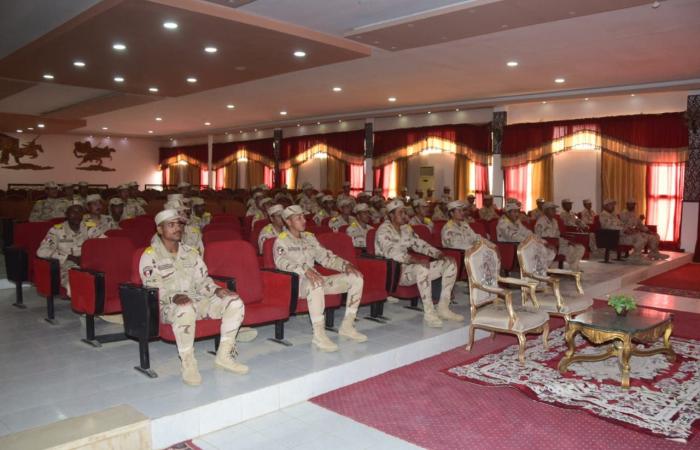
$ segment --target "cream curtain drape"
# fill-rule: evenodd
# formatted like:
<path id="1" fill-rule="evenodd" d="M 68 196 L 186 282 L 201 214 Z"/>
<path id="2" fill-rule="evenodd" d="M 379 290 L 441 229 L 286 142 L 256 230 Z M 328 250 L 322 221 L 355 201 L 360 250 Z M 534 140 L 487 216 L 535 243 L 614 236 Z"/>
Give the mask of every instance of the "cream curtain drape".
<path id="1" fill-rule="evenodd" d="M 628 199 L 635 198 L 637 205 L 637 211 L 641 214 L 645 213 L 646 209 L 646 188 L 647 166 L 646 162 L 638 162 L 623 158 L 609 152 L 603 152 L 601 171 L 603 201 L 610 199 L 617 200 L 617 206 L 616 207 L 618 212 L 624 208 Z"/>

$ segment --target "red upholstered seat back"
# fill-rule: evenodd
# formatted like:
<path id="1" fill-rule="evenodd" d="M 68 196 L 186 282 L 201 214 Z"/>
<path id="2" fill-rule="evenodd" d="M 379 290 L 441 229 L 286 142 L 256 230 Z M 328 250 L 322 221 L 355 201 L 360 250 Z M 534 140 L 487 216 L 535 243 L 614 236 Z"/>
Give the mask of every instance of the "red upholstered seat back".
<path id="1" fill-rule="evenodd" d="M 480 221 L 476 221 L 476 222 L 469 223 L 469 225 L 475 233 L 476 233 L 483 237 L 488 237 L 487 235 L 487 231 L 485 223 Z"/>
<path id="2" fill-rule="evenodd" d="M 233 228 L 240 229 L 241 225 L 240 218 L 234 215 L 224 214 L 216 214 L 212 216 L 210 224 L 226 224 Z"/>
<path id="3" fill-rule="evenodd" d="M 219 223 L 211 223 L 202 228 L 203 233 L 208 231 L 221 230 L 232 230 L 237 231 L 240 235 L 241 231 L 240 225 L 238 225 L 234 222 L 221 222 Z"/>
<path id="4" fill-rule="evenodd" d="M 367 253 L 371 255 L 375 255 L 375 238 L 377 230 L 376 228 L 370 228 L 366 236 L 366 249 Z"/>
<path id="5" fill-rule="evenodd" d="M 304 231 L 310 232 L 316 235 L 324 233 L 329 233 L 333 231 L 327 226 L 319 226 L 313 225 L 313 222 L 309 223 L 307 222 L 306 230 Z"/>
<path id="6" fill-rule="evenodd" d="M 273 248 L 276 238 L 271 238 L 266 240 L 263 244 L 263 268 L 268 269 L 275 269 L 276 267 L 274 261 L 273 252 Z"/>
<path id="7" fill-rule="evenodd" d="M 89 239 L 82 245 L 81 268 L 92 270 L 104 273 L 105 287 L 105 312 L 117 312 L 121 310 L 119 295 L 119 284 L 129 282 L 131 277 L 131 264 L 135 246 L 129 238 L 123 237 L 110 237 L 102 239 Z"/>
<path id="8" fill-rule="evenodd" d="M 27 254 L 28 266 L 28 271 L 27 276 L 31 282 L 34 278 L 33 262 L 41 242 L 45 237 L 49 230 L 53 225 L 50 221 L 44 222 L 28 222 L 18 223 L 14 225 L 13 245 L 19 248 L 24 248 Z"/>
<path id="9" fill-rule="evenodd" d="M 357 266 L 356 255 L 352 240 L 347 234 L 332 233 L 323 233 L 315 236 L 321 245 L 340 257 L 354 265 Z"/>
<path id="10" fill-rule="evenodd" d="M 136 247 L 132 253 L 130 268 L 130 273 L 129 282 L 141 286 L 142 282 L 139 269 L 140 260 L 143 253 L 147 247 Z"/>
<path id="11" fill-rule="evenodd" d="M 245 303 L 259 302 L 263 299 L 262 282 L 255 249 L 249 242 L 239 240 L 235 241 L 220 241 L 212 242 L 205 251 L 204 260 L 210 274 L 219 276 L 232 277 L 236 279 L 236 290 Z"/>
<path id="12" fill-rule="evenodd" d="M 413 230 L 417 235 L 421 239 L 427 242 L 428 244 L 433 245 L 433 237 L 428 227 L 424 225 L 412 225 Z"/>
<path id="13" fill-rule="evenodd" d="M 498 221 L 496 220 L 492 220 L 487 222 L 487 228 L 489 236 L 491 241 L 496 242 L 497 240 L 497 227 Z"/>
<path id="14" fill-rule="evenodd" d="M 567 228 L 560 216 L 557 214 L 555 217 L 557 221 L 558 226 L 561 234 L 565 233 L 567 232 Z"/>
<path id="15" fill-rule="evenodd" d="M 134 218 L 122 220 L 119 224 L 120 228 L 125 231 L 135 244 L 137 246 L 145 246 L 149 245 L 151 239 L 156 232 L 156 228 L 154 220 L 148 216 L 139 216 Z"/>
<path id="16" fill-rule="evenodd" d="M 441 246 L 442 245 L 441 236 L 442 229 L 443 229 L 446 223 L 446 221 L 441 220 L 439 221 L 434 221 L 433 231 L 432 236 L 433 234 L 433 242 L 437 243 Z"/>
<path id="17" fill-rule="evenodd" d="M 212 243 L 218 241 L 226 241 L 241 240 L 241 235 L 237 230 L 231 229 L 226 230 L 218 229 L 212 230 L 207 230 L 203 233 L 202 238 L 205 248 L 209 246 Z"/>
<path id="18" fill-rule="evenodd" d="M 264 220 L 259 220 L 254 223 L 251 232 L 249 241 L 253 246 L 257 248 L 258 243 L 258 239 L 262 229 L 271 222 L 267 219 L 262 219 Z"/>

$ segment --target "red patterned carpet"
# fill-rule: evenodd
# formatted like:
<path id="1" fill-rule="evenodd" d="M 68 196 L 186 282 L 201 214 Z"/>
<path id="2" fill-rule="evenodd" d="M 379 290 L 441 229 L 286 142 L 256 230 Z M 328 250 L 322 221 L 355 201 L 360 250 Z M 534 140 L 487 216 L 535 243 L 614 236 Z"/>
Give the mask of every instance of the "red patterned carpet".
<path id="1" fill-rule="evenodd" d="M 442 372 L 461 363 L 516 343 L 515 337 L 500 335 L 494 340 L 486 339 L 478 341 L 470 353 L 460 348 L 323 395 L 311 400 L 317 404 L 387 433 L 428 449 L 536 449 L 548 448 L 595 449 L 677 449 L 700 448 L 700 438 L 696 433 L 686 445 L 621 426 L 579 410 L 567 409 L 532 400 L 513 387 L 477 385 L 454 378 Z M 675 312 L 675 335 L 697 339 L 700 335 L 696 325 L 700 322 L 700 315 Z"/>
<path id="2" fill-rule="evenodd" d="M 700 298 L 700 264 L 690 263 L 680 267 L 642 281 L 638 284 L 645 286 L 641 290 L 652 292 L 665 293 L 671 295 L 678 295 L 695 298 Z M 685 296 L 682 292 L 686 292 Z M 679 292 L 674 294 L 673 292 Z"/>

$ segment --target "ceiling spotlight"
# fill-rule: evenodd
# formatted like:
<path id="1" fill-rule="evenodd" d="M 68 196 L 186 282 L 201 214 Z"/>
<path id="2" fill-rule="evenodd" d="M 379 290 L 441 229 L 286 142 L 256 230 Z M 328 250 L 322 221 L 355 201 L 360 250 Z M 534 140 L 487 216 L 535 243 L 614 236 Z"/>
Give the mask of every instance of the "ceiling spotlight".
<path id="1" fill-rule="evenodd" d="M 149 92 L 154 93 L 158 93 L 159 89 L 156 87 L 149 87 Z"/>
<path id="2" fill-rule="evenodd" d="M 32 131 L 35 129 L 32 127 L 27 127 L 27 130 Z"/>
<path id="3" fill-rule="evenodd" d="M 559 83 L 560 84 L 565 82 L 565 79 L 563 78 L 557 78 L 553 81 L 555 81 L 555 83 Z"/>
<path id="4" fill-rule="evenodd" d="M 630 96 L 633 97 L 636 95 L 633 93 L 631 93 Z"/>
<path id="5" fill-rule="evenodd" d="M 287 111 L 280 111 L 280 115 L 285 116 L 288 114 Z"/>
<path id="6" fill-rule="evenodd" d="M 154 133 L 153 130 L 148 130 L 149 135 L 150 134 L 153 134 Z"/>
<path id="7" fill-rule="evenodd" d="M 456 108 L 455 111 L 458 112 L 461 110 L 458 108 Z"/>
<path id="8" fill-rule="evenodd" d="M 127 48 L 125 44 L 121 43 L 117 43 L 113 44 L 112 48 L 117 51 L 123 51 Z"/>
<path id="9" fill-rule="evenodd" d="M 516 61 L 508 61 L 507 64 L 508 67 L 516 67 L 520 64 Z"/>
<path id="10" fill-rule="evenodd" d="M 16 132 L 19 133 L 23 133 L 23 130 L 19 129 L 17 129 Z"/>
<path id="11" fill-rule="evenodd" d="M 101 129 L 104 131 L 108 130 L 108 127 L 102 127 Z"/>
<path id="12" fill-rule="evenodd" d="M 242 134 L 244 132 L 241 130 L 239 130 L 239 134 Z"/>
<path id="13" fill-rule="evenodd" d="M 545 101 L 540 102 L 543 104 L 544 104 L 548 103 Z"/>
<path id="14" fill-rule="evenodd" d="M 197 82 L 197 78 L 193 77 L 189 77 L 185 80 L 189 83 L 195 83 Z"/>
<path id="15" fill-rule="evenodd" d="M 235 105 L 231 104 L 227 104 L 226 107 L 228 109 L 234 109 L 235 107 Z"/>
<path id="16" fill-rule="evenodd" d="M 589 101 L 589 98 L 584 98 L 584 101 Z"/>
<path id="17" fill-rule="evenodd" d="M 342 119 L 341 121 L 339 118 L 338 123 L 342 123 Z"/>
<path id="18" fill-rule="evenodd" d="M 40 123 L 36 126 L 39 128 L 44 128 L 45 126 L 45 124 L 41 123 Z"/>
<path id="19" fill-rule="evenodd" d="M 256 128 L 255 127 L 254 132 L 257 132 L 259 130 Z"/>
<path id="20" fill-rule="evenodd" d="M 651 6 L 654 9 L 658 8 L 660 5 L 661 4 L 660 1 L 657 0 L 653 2 Z"/>
<path id="21" fill-rule="evenodd" d="M 209 122 L 205 122 L 204 124 L 205 126 L 209 126 L 212 124 Z"/>
<path id="22" fill-rule="evenodd" d="M 176 22 L 172 21 L 167 21 L 163 23 L 163 27 L 169 30 L 174 30 L 178 28 L 178 24 Z"/>
<path id="23" fill-rule="evenodd" d="M 54 78 L 55 77 L 51 74 L 48 73 L 43 75 L 43 78 L 47 80 L 53 80 Z"/>
<path id="24" fill-rule="evenodd" d="M 390 102 L 396 102 L 397 100 L 397 98 L 395 97 L 389 97 L 388 100 Z"/>
<path id="25" fill-rule="evenodd" d="M 337 86 L 335 87 L 334 87 L 331 89 L 335 92 L 341 92 L 342 90 L 342 88 Z"/>
<path id="26" fill-rule="evenodd" d="M 298 127 L 300 127 L 302 125 L 298 123 L 298 124 L 295 125 Z"/>
<path id="27" fill-rule="evenodd" d="M 162 117 L 156 117 L 155 120 L 157 121 L 161 121 L 163 120 Z"/>
<path id="28" fill-rule="evenodd" d="M 293 55 L 298 58 L 302 58 L 306 56 L 306 52 L 299 50 L 298 50 L 294 52 Z"/>
<path id="29" fill-rule="evenodd" d="M 124 78 L 121 76 L 115 76 L 114 79 L 115 82 L 120 83 L 124 82 Z"/>
<path id="30" fill-rule="evenodd" d="M 86 66 L 85 62 L 81 61 L 77 60 L 79 61 L 74 61 L 73 64 L 76 68 L 77 67 L 81 68 Z"/>
<path id="31" fill-rule="evenodd" d="M 433 113 L 431 111 L 427 111 L 427 115 L 428 113 L 429 115 Z"/>
<path id="32" fill-rule="evenodd" d="M 217 47 L 212 46 L 208 46 L 204 48 L 204 52 L 212 54 L 217 52 L 218 51 Z"/>
<path id="33" fill-rule="evenodd" d="M 319 121 L 318 120 L 317 125 L 320 125 L 322 123 Z"/>
<path id="34" fill-rule="evenodd" d="M 402 117 L 402 114 L 400 113 L 399 112 L 398 117 Z"/>

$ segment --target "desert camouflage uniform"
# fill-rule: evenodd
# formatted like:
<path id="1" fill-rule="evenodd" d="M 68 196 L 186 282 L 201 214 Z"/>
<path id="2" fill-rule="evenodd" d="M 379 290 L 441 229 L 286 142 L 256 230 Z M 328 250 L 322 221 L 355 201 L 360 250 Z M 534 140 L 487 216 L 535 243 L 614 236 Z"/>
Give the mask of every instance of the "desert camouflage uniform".
<path id="1" fill-rule="evenodd" d="M 341 214 L 331 218 L 328 224 L 331 229 L 335 232 L 338 232 L 341 227 L 345 225 L 350 225 L 357 222 L 357 219 L 353 216 L 348 216 L 348 220 L 345 220 Z"/>
<path id="2" fill-rule="evenodd" d="M 488 207 L 485 206 L 479 209 L 479 217 L 481 220 L 488 221 L 496 219 L 500 218 L 499 217 L 499 216 L 494 205 L 492 205 Z"/>
<path id="3" fill-rule="evenodd" d="M 201 231 L 198 227 L 191 224 L 186 224 L 183 229 L 183 233 L 182 235 L 181 242 L 189 247 L 196 249 L 199 252 L 200 256 L 204 254 L 204 248 Z"/>
<path id="4" fill-rule="evenodd" d="M 451 195 L 449 195 L 443 194 L 441 197 L 441 201 L 444 203 L 448 203 L 452 201 L 453 199 Z"/>
<path id="5" fill-rule="evenodd" d="M 56 224 L 49 230 L 40 245 L 37 251 L 37 257 L 44 258 L 58 259 L 60 266 L 60 282 L 70 296 L 70 287 L 68 281 L 68 272 L 71 268 L 80 267 L 72 261 L 68 260 L 68 256 L 81 256 L 81 249 L 84 242 L 88 239 L 100 237 L 94 226 L 82 225 L 77 232 L 73 232 L 67 221 L 62 223 Z"/>
<path id="6" fill-rule="evenodd" d="M 541 238 L 557 238 L 559 241 L 559 253 L 564 255 L 567 263 L 572 270 L 579 270 L 579 263 L 585 252 L 585 247 L 579 244 L 575 244 L 561 237 L 560 230 L 556 219 L 551 219 L 545 215 L 541 215 L 537 221 L 535 227 L 535 233 Z"/>
<path id="7" fill-rule="evenodd" d="M 110 215 L 101 214 L 99 222 L 95 221 L 90 215 L 86 215 L 81 223 L 81 229 L 85 228 L 87 232 L 87 228 L 94 228 L 93 233 L 98 237 L 104 236 L 105 233 L 110 230 L 119 228 L 118 224 L 117 224 Z"/>
<path id="8" fill-rule="evenodd" d="M 309 197 L 306 194 L 302 193 L 297 197 L 297 202 L 302 208 L 306 214 L 311 213 L 315 213 L 319 210 L 319 206 L 315 200 Z"/>
<path id="9" fill-rule="evenodd" d="M 584 208 L 580 213 L 579 211 L 580 219 L 585 225 L 590 226 L 594 223 L 594 219 L 596 215 L 595 211 Z"/>
<path id="10" fill-rule="evenodd" d="M 366 248 L 366 237 L 368 232 L 372 227 L 369 225 L 361 224 L 358 220 L 350 224 L 345 232 L 351 237 L 353 242 L 353 246 L 359 248 Z"/>
<path id="11" fill-rule="evenodd" d="M 341 193 L 336 197 L 336 202 L 339 203 L 343 200 L 349 200 L 352 204 L 353 208 L 355 206 L 356 202 L 356 198 L 351 195 L 347 195 L 343 193 Z"/>
<path id="12" fill-rule="evenodd" d="M 399 285 L 406 286 L 416 284 L 420 293 L 425 314 L 434 314 L 434 309 L 431 286 L 431 281 L 441 277 L 442 287 L 439 304 L 449 305 L 453 288 L 457 275 L 457 266 L 451 259 L 442 259 L 431 261 L 427 267 L 421 264 L 410 264 L 411 257 L 408 252 L 409 249 L 434 258 L 440 257 L 441 252 L 418 237 L 413 230 L 410 225 L 402 225 L 399 232 L 390 222 L 385 222 L 378 228 L 375 238 L 375 248 L 377 255 L 402 263 Z"/>
<path id="13" fill-rule="evenodd" d="M 371 218 L 373 223 L 378 224 L 385 220 L 386 216 L 386 209 L 382 207 L 379 211 L 374 207 L 370 207 L 369 210 Z"/>
<path id="14" fill-rule="evenodd" d="M 538 208 L 532 210 L 528 213 L 528 217 L 532 220 L 535 221 L 539 220 L 540 217 L 544 215 L 544 214 L 543 210 L 542 210 Z"/>
<path id="15" fill-rule="evenodd" d="M 448 220 L 448 218 L 446 214 L 440 208 L 436 207 L 433 212 L 432 219 L 433 221 L 440 220 Z"/>
<path id="16" fill-rule="evenodd" d="M 277 238 L 273 247 L 273 252 L 275 264 L 278 269 L 296 273 L 300 280 L 299 296 L 307 299 L 309 313 L 312 324 L 324 322 L 325 294 L 338 294 L 347 292 L 347 298 L 345 316 L 355 316 L 359 307 L 364 283 L 363 277 L 344 273 L 349 263 L 321 246 L 313 234 L 309 232 L 302 232 L 299 238 L 295 238 L 287 231 L 283 231 Z M 313 269 L 315 261 L 325 268 L 337 271 L 342 273 L 323 277 L 323 285 L 314 288 L 305 276 L 306 270 Z"/>
<path id="17" fill-rule="evenodd" d="M 46 221 L 55 218 L 60 218 L 65 216 L 66 209 L 72 204 L 64 198 L 47 198 L 36 201 L 32 209 L 29 219 L 30 222 Z"/>
<path id="18" fill-rule="evenodd" d="M 574 213 L 563 210 L 560 214 L 560 216 L 564 223 L 568 227 L 574 227 L 578 228 L 582 230 L 586 230 L 589 226 L 588 224 L 584 223 L 584 221 L 578 218 Z M 596 251 L 597 247 L 595 239 L 595 233 L 589 233 L 589 247 L 591 251 Z"/>
<path id="19" fill-rule="evenodd" d="M 600 223 L 602 229 L 611 229 L 620 231 L 620 244 L 634 246 L 634 257 L 640 257 L 645 246 L 649 243 L 651 249 L 653 244 L 651 243 L 649 238 L 651 235 L 639 232 L 627 233 L 624 231 L 628 228 L 625 225 L 616 214 L 603 210 L 599 216 Z M 657 252 L 658 250 L 658 240 L 657 242 Z"/>
<path id="20" fill-rule="evenodd" d="M 253 216 L 253 220 L 260 220 L 265 218 L 265 216 L 263 212 L 255 205 L 251 206 L 250 206 L 246 212 L 245 216 Z"/>
<path id="21" fill-rule="evenodd" d="M 317 210 L 317 211 L 313 218 L 313 222 L 314 221 L 316 225 L 320 226 L 325 218 L 334 217 L 338 215 L 337 211 L 333 211 L 329 214 L 325 209 L 321 208 Z"/>
<path id="22" fill-rule="evenodd" d="M 161 321 L 171 324 L 179 353 L 183 353 L 192 349 L 194 343 L 196 320 L 205 319 L 221 319 L 221 341 L 234 340 L 244 317 L 244 304 L 237 294 L 229 295 L 222 298 L 215 294 L 218 287 L 208 275 L 207 267 L 196 249 L 183 244 L 179 245 L 177 254 L 170 253 L 164 246 L 159 236 L 155 235 L 151 242 L 151 246 L 146 249 L 140 258 L 139 271 L 144 286 L 158 288 L 159 296 Z M 182 305 L 176 305 L 172 300 L 178 294 L 186 295 L 192 301 Z"/>
<path id="23" fill-rule="evenodd" d="M 504 214 L 499 220 L 497 224 L 497 240 L 501 242 L 521 242 L 532 234 L 534 234 L 519 221 L 513 222 Z"/>
<path id="24" fill-rule="evenodd" d="M 263 250 L 264 243 L 267 239 L 276 238 L 279 236 L 280 232 L 277 231 L 274 226 L 270 223 L 263 227 L 258 237 L 258 241 L 259 253 L 262 254 Z"/>
<path id="25" fill-rule="evenodd" d="M 449 220 L 443 227 L 441 233 L 441 240 L 443 247 L 455 249 L 466 250 L 470 248 L 481 240 L 481 236 L 474 232 L 465 220 L 460 223 L 458 223 L 452 220 Z"/>
<path id="26" fill-rule="evenodd" d="M 625 210 L 620 213 L 619 217 L 624 227 L 629 229 L 634 228 L 639 231 L 639 234 L 646 238 L 648 243 L 644 244 L 649 246 L 649 251 L 653 254 L 658 253 L 660 238 L 659 234 L 650 231 L 644 224 L 638 214 Z"/>
<path id="27" fill-rule="evenodd" d="M 201 217 L 194 215 L 193 213 L 190 217 L 190 224 L 197 227 L 201 230 L 202 229 L 211 222 L 211 213 L 205 211 Z"/>
<path id="28" fill-rule="evenodd" d="M 135 216 L 145 215 L 145 212 L 143 208 L 138 202 L 133 199 L 129 199 L 124 206 L 124 208 L 121 220 L 132 218 L 137 217 Z"/>
<path id="29" fill-rule="evenodd" d="M 422 221 L 418 216 L 413 216 L 409 221 L 409 225 L 420 225 L 427 226 L 431 233 L 433 233 L 432 232 L 434 228 L 434 224 L 430 217 L 424 217 Z"/>

